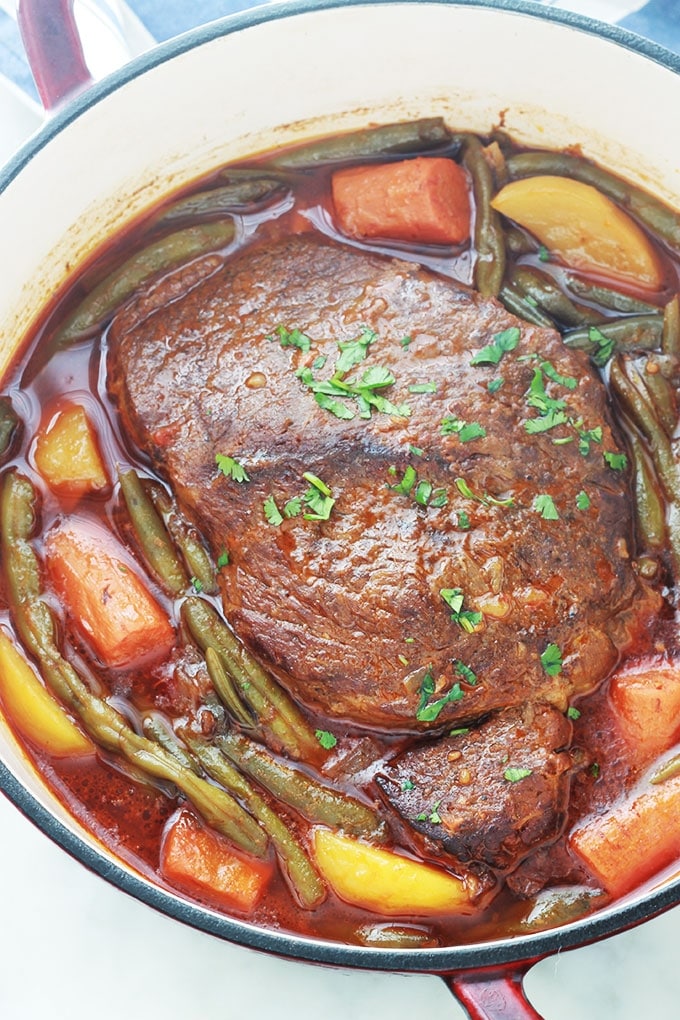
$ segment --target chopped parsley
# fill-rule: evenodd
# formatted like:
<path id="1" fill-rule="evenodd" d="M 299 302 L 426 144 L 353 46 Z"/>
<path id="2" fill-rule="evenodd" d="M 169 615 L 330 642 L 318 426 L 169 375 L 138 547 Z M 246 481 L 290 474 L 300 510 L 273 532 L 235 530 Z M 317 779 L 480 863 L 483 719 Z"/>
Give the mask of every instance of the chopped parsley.
<path id="1" fill-rule="evenodd" d="M 518 782 L 532 775 L 532 769 L 517 767 L 508 767 L 504 772 L 503 776 L 506 781 L 513 783 Z"/>
<path id="2" fill-rule="evenodd" d="M 401 790 L 405 792 L 411 790 L 415 788 L 414 782 L 410 779 L 405 779 L 401 785 Z"/>
<path id="3" fill-rule="evenodd" d="M 545 673 L 549 676 L 555 676 L 561 673 L 562 669 L 562 654 L 558 645 L 550 642 L 540 656 L 541 665 Z"/>
<path id="4" fill-rule="evenodd" d="M 423 456 L 424 450 L 409 443 L 409 451 L 412 455 L 420 457 Z"/>
<path id="5" fill-rule="evenodd" d="M 324 521 L 328 520 L 336 500 L 332 496 L 331 491 L 323 481 L 307 471 L 302 477 L 310 483 L 310 487 L 305 493 L 303 497 L 304 502 L 308 509 L 303 515 L 305 520 Z"/>
<path id="6" fill-rule="evenodd" d="M 471 686 L 477 685 L 477 676 L 472 669 L 460 660 L 454 660 L 454 668 L 456 673 L 460 676 L 463 681 Z"/>
<path id="7" fill-rule="evenodd" d="M 412 341 L 413 338 L 409 335 L 404 335 L 400 340 L 400 344 L 402 348 L 407 349 Z"/>
<path id="8" fill-rule="evenodd" d="M 497 392 L 503 385 L 505 381 L 503 377 L 498 377 L 488 382 L 487 389 L 489 393 L 493 394 Z"/>
<path id="9" fill-rule="evenodd" d="M 219 453 L 214 457 L 219 471 L 227 477 L 239 483 L 248 482 L 250 479 L 246 471 L 241 464 L 230 456 L 223 455 Z"/>
<path id="10" fill-rule="evenodd" d="M 582 713 L 576 708 L 571 706 L 567 710 L 567 718 L 574 721 L 579 719 Z"/>
<path id="11" fill-rule="evenodd" d="M 588 331 L 588 336 L 591 343 L 595 346 L 595 350 L 591 353 L 591 357 L 594 363 L 599 367 L 604 367 L 613 355 L 615 348 L 615 344 L 614 340 L 607 337 L 601 330 L 594 326 L 591 326 Z"/>
<path id="12" fill-rule="evenodd" d="M 435 683 L 432 668 L 428 667 L 422 680 L 419 692 L 419 699 L 416 714 L 417 721 L 431 722 L 436 720 L 446 704 L 460 700 L 465 696 L 457 683 L 442 697 L 434 701 L 429 700 L 435 692 Z"/>
<path id="13" fill-rule="evenodd" d="M 306 353 L 310 350 L 312 343 L 309 337 L 297 328 L 290 330 L 283 325 L 278 325 L 266 338 L 271 341 L 279 340 L 281 347 L 294 347 Z"/>
<path id="14" fill-rule="evenodd" d="M 458 588 L 446 589 L 448 588 L 442 588 L 439 593 L 441 597 L 451 611 L 451 619 L 456 622 L 468 633 L 472 633 L 479 625 L 483 621 L 482 613 L 464 608 L 464 595 L 462 589 Z"/>
<path id="15" fill-rule="evenodd" d="M 500 499 L 490 496 L 487 492 L 482 495 L 475 494 L 464 478 L 458 476 L 455 480 L 456 486 L 461 495 L 476 502 L 486 505 L 493 505 L 503 507 L 508 507 L 514 505 L 514 501 L 512 497 L 508 497 L 504 499 Z"/>
<path id="16" fill-rule="evenodd" d="M 282 524 L 284 519 L 276 503 L 274 496 L 270 495 L 264 502 L 263 507 L 264 514 L 267 522 L 273 526 L 277 527 Z"/>
<path id="17" fill-rule="evenodd" d="M 217 569 L 221 569 L 229 565 L 230 560 L 228 551 L 223 548 L 216 562 Z"/>
<path id="18" fill-rule="evenodd" d="M 532 506 L 533 509 L 540 514 L 543 519 L 548 520 L 559 520 L 559 514 L 556 508 L 552 497 L 548 494 L 544 493 L 540 493 L 535 496 Z"/>
<path id="19" fill-rule="evenodd" d="M 328 731 L 317 729 L 315 733 L 316 738 L 323 749 L 330 750 L 336 746 L 337 742 L 335 735 Z"/>
<path id="20" fill-rule="evenodd" d="M 441 824 L 442 820 L 438 810 L 441 804 L 441 799 L 434 804 L 431 813 L 422 812 L 416 816 L 416 821 L 429 821 L 434 824 Z"/>
<path id="21" fill-rule="evenodd" d="M 427 393 L 433 393 L 437 391 L 437 382 L 424 382 L 422 383 L 417 383 L 409 385 L 408 389 L 410 393 L 416 394 Z"/>
<path id="22" fill-rule="evenodd" d="M 603 436 L 601 425 L 591 429 L 585 429 L 581 422 L 574 423 L 579 439 L 578 449 L 581 455 L 585 457 L 589 454 L 592 443 L 601 444 Z"/>
<path id="23" fill-rule="evenodd" d="M 588 495 L 585 490 L 581 490 L 577 495 L 575 499 L 576 506 L 578 510 L 584 511 L 589 509 L 591 505 L 591 501 Z"/>
<path id="24" fill-rule="evenodd" d="M 193 589 L 199 595 L 204 589 L 203 583 L 195 576 L 193 576 L 190 581 Z"/>
<path id="25" fill-rule="evenodd" d="M 512 351 L 517 347 L 520 339 L 520 329 L 517 327 L 510 327 L 494 336 L 492 343 L 482 348 L 475 353 L 469 364 L 473 366 L 485 364 L 499 364 L 505 353 Z"/>
<path id="26" fill-rule="evenodd" d="M 469 727 L 460 727 L 462 728 L 457 728 L 450 731 L 448 735 L 451 737 L 455 737 L 465 735 L 469 733 L 470 731 Z"/>
<path id="27" fill-rule="evenodd" d="M 598 779 L 601 771 L 599 763 L 593 762 L 590 768 L 590 772 L 592 776 L 596 779 Z"/>
<path id="28" fill-rule="evenodd" d="M 334 366 L 333 373 L 329 379 L 322 380 L 315 378 L 314 367 L 304 366 L 298 369 L 296 373 L 301 382 L 311 390 L 318 405 L 340 419 L 353 420 L 358 413 L 361 418 L 369 419 L 374 411 L 404 418 L 410 417 L 411 409 L 407 404 L 394 405 L 381 391 L 393 385 L 396 380 L 389 368 L 380 365 L 368 367 L 359 377 L 347 378 L 349 372 L 366 359 L 369 347 L 378 336 L 373 330 L 364 328 L 354 340 L 338 342 L 339 354 Z"/>
<path id="29" fill-rule="evenodd" d="M 550 253 L 548 249 L 544 244 L 540 244 L 538 250 L 538 257 L 540 261 L 546 263 L 550 261 Z"/>
<path id="30" fill-rule="evenodd" d="M 440 508 L 448 504 L 448 496 L 444 488 L 435 489 L 430 481 L 423 479 L 418 480 L 418 475 L 413 465 L 408 465 L 405 470 L 400 481 L 394 485 L 390 486 L 392 490 L 402 495 L 411 496 L 418 505 L 425 507 Z"/>
<path id="31" fill-rule="evenodd" d="M 448 416 L 441 420 L 441 434 L 445 436 L 454 434 L 458 436 L 460 442 L 465 443 L 478 438 L 483 438 L 487 435 L 486 430 L 482 425 L 476 422 L 469 423 L 459 418 L 452 416 Z"/>
<path id="32" fill-rule="evenodd" d="M 465 511 L 459 511 L 457 514 L 457 525 L 459 529 L 465 531 L 470 530 L 471 526 L 470 519 L 468 515 Z"/>
<path id="33" fill-rule="evenodd" d="M 627 456 L 623 453 L 616 453 L 607 451 L 602 454 L 606 464 L 613 470 L 618 471 L 622 471 L 626 469 L 628 462 Z"/>

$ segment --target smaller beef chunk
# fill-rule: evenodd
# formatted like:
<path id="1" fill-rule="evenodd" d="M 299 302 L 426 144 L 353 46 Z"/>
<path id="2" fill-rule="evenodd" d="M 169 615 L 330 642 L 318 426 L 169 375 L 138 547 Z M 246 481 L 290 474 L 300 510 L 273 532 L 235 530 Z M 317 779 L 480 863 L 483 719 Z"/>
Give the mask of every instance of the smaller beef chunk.
<path id="1" fill-rule="evenodd" d="M 477 728 L 410 749 L 393 759 L 376 779 L 384 795 L 410 826 L 461 862 L 478 862 L 503 871 L 512 870 L 530 851 L 557 838 L 565 821 L 569 798 L 571 758 L 565 750 L 571 739 L 571 724 L 560 711 L 544 703 L 529 703 L 497 713 Z"/>

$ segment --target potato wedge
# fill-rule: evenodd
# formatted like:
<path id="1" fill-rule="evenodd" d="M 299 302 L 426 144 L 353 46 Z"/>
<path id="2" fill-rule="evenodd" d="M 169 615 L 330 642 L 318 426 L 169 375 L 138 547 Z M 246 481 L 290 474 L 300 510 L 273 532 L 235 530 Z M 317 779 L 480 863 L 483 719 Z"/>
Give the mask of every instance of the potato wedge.
<path id="1" fill-rule="evenodd" d="M 42 684 L 27 661 L 5 631 L 0 628 L 0 698 L 8 716 L 23 736 L 45 751 L 58 757 L 79 756 L 94 753 L 94 746 L 86 735 L 82 733 L 66 714 L 63 708 Z"/>
<path id="2" fill-rule="evenodd" d="M 327 829 L 319 828 L 314 831 L 314 855 L 317 866 L 322 876 L 339 898 L 350 904 L 387 916 L 430 916 L 448 913 L 468 911 L 479 890 L 478 881 L 472 876 L 460 879 L 435 867 L 339 834 Z"/>
<path id="3" fill-rule="evenodd" d="M 52 490 L 77 498 L 88 492 L 101 490 L 107 487 L 109 480 L 98 447 L 95 433 L 83 407 L 77 404 L 61 407 L 37 436 L 35 450 L 35 462 L 40 473 Z"/>
<path id="4" fill-rule="evenodd" d="M 645 233 L 620 207 L 594 187 L 565 177 L 544 175 L 524 178 L 506 184 L 490 203 L 499 212 L 528 230 L 555 255 L 568 266 L 655 291 L 663 287 L 664 275 L 660 259 Z"/>

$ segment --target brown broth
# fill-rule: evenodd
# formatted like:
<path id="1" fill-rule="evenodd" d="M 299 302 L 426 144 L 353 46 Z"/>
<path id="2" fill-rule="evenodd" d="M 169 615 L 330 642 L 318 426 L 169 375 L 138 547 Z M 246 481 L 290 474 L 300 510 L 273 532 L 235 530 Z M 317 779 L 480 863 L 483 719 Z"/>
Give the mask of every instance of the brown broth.
<path id="1" fill-rule="evenodd" d="M 25 432 L 9 463 L 28 473 L 39 488 L 42 534 L 64 513 L 94 515 L 127 538 L 116 489 L 70 502 L 56 496 L 35 471 L 34 436 L 61 398 L 83 404 L 98 436 L 101 454 L 113 479 L 117 466 L 132 466 L 149 475 L 151 469 L 145 453 L 130 448 L 106 391 L 105 361 L 107 329 L 45 360 L 42 352 L 61 320 L 94 284 L 159 233 L 155 224 L 162 212 L 179 197 L 175 195 L 119 237 L 109 241 L 57 297 L 14 368 L 6 388 L 23 423 Z M 158 871 L 159 851 L 165 828 L 180 803 L 172 789 L 141 785 L 103 755 L 84 761 L 52 759 L 25 741 L 26 752 L 65 807 L 121 859 L 162 886 L 170 888 Z M 263 208 L 235 215 L 238 239 L 229 257 L 253 243 L 312 228 L 334 239 L 416 261 L 447 277 L 470 284 L 475 253 L 468 244 L 454 251 L 393 244 L 349 242 L 335 229 L 329 193 L 329 168 L 293 175 L 295 198 L 286 193 Z M 575 778 L 569 823 L 609 804 L 635 783 L 641 771 L 628 760 L 628 749 L 616 726 L 605 687 L 579 704 L 581 715 L 575 725 L 575 744 L 587 747 L 591 762 L 599 764 L 599 775 L 585 768 Z M 300 911 L 280 873 L 276 874 L 264 902 L 250 919 L 262 925 L 345 942 L 361 941 L 363 927 L 390 925 L 393 921 L 340 902 L 332 894 L 315 912 Z M 462 943 L 523 930 L 534 900 L 517 899 L 507 887 L 474 913 L 434 919 L 404 918 L 396 922 L 422 934 L 424 945 Z M 92 663 L 90 667 L 127 715 L 138 719 L 142 711 L 170 712 L 173 699 L 172 685 L 161 666 L 135 672 L 108 672 Z M 597 892 L 596 882 L 569 854 L 564 835 L 554 847 L 554 884 L 580 884 Z M 396 841 L 407 855 L 421 854 L 437 863 L 437 853 L 395 822 Z M 343 745 L 360 749 L 364 738 L 350 727 L 316 717 L 314 726 L 337 733 Z M 659 306 L 677 289 L 680 267 L 663 248 L 669 289 L 657 298 Z M 566 272 L 557 264 L 545 265 L 533 249 L 521 261 L 548 271 L 561 284 Z M 66 626 L 67 657 L 88 660 L 89 652 Z M 393 751 L 413 738 L 375 734 L 383 753 Z M 149 587 L 177 624 L 177 605 L 150 579 Z M 307 824 L 291 811 L 282 813 L 304 840 Z M 197 182 L 187 193 L 215 186 L 221 178 L 215 175 Z M 673 643 L 660 625 L 656 645 L 669 649 Z M 5 592 L 3 596 L 0 623 L 12 625 Z M 372 800 L 376 793 L 370 781 L 359 794 Z M 586 897 L 582 909 L 586 912 L 603 901 Z M 545 924 L 560 923 L 560 916 L 550 915 Z M 614 313 L 595 305 L 605 318 Z M 42 547 L 40 535 L 35 542 L 39 553 Z"/>

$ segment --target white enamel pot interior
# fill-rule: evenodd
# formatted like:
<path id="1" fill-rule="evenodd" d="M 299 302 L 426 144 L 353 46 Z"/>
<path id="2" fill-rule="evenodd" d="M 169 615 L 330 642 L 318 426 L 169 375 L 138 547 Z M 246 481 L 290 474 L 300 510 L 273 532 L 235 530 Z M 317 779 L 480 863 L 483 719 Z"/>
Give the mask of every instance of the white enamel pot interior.
<path id="1" fill-rule="evenodd" d="M 516 139 L 529 145 L 559 148 L 577 143 L 585 153 L 680 209 L 677 112 L 680 108 L 680 59 L 629 34 L 562 12 L 525 3 L 385 2 L 314 5 L 302 2 L 261 8 L 209 25 L 158 48 L 67 102 L 5 169 L 0 180 L 0 228 L 13 256 L 5 261 L 0 302 L 0 373 L 4 373 L 43 306 L 72 270 L 106 238 L 166 194 L 221 163 L 306 138 L 382 122 L 442 114 L 454 128 L 486 132 L 500 123 Z M 343 946 L 271 932 L 227 918 L 163 891 L 122 863 L 74 821 L 42 783 L 0 717 L 0 781 L 7 795 L 40 827 L 87 866 L 154 907 L 206 931 L 254 947 L 313 961 L 370 968 L 445 973 L 473 1017 L 537 1016 L 521 998 L 514 971 L 548 953 L 617 932 L 674 904 L 679 896 L 678 882 L 666 881 L 592 917 L 550 932 L 465 946 L 419 951 L 391 951 Z M 482 994 L 495 984 L 496 1007 Z"/>

